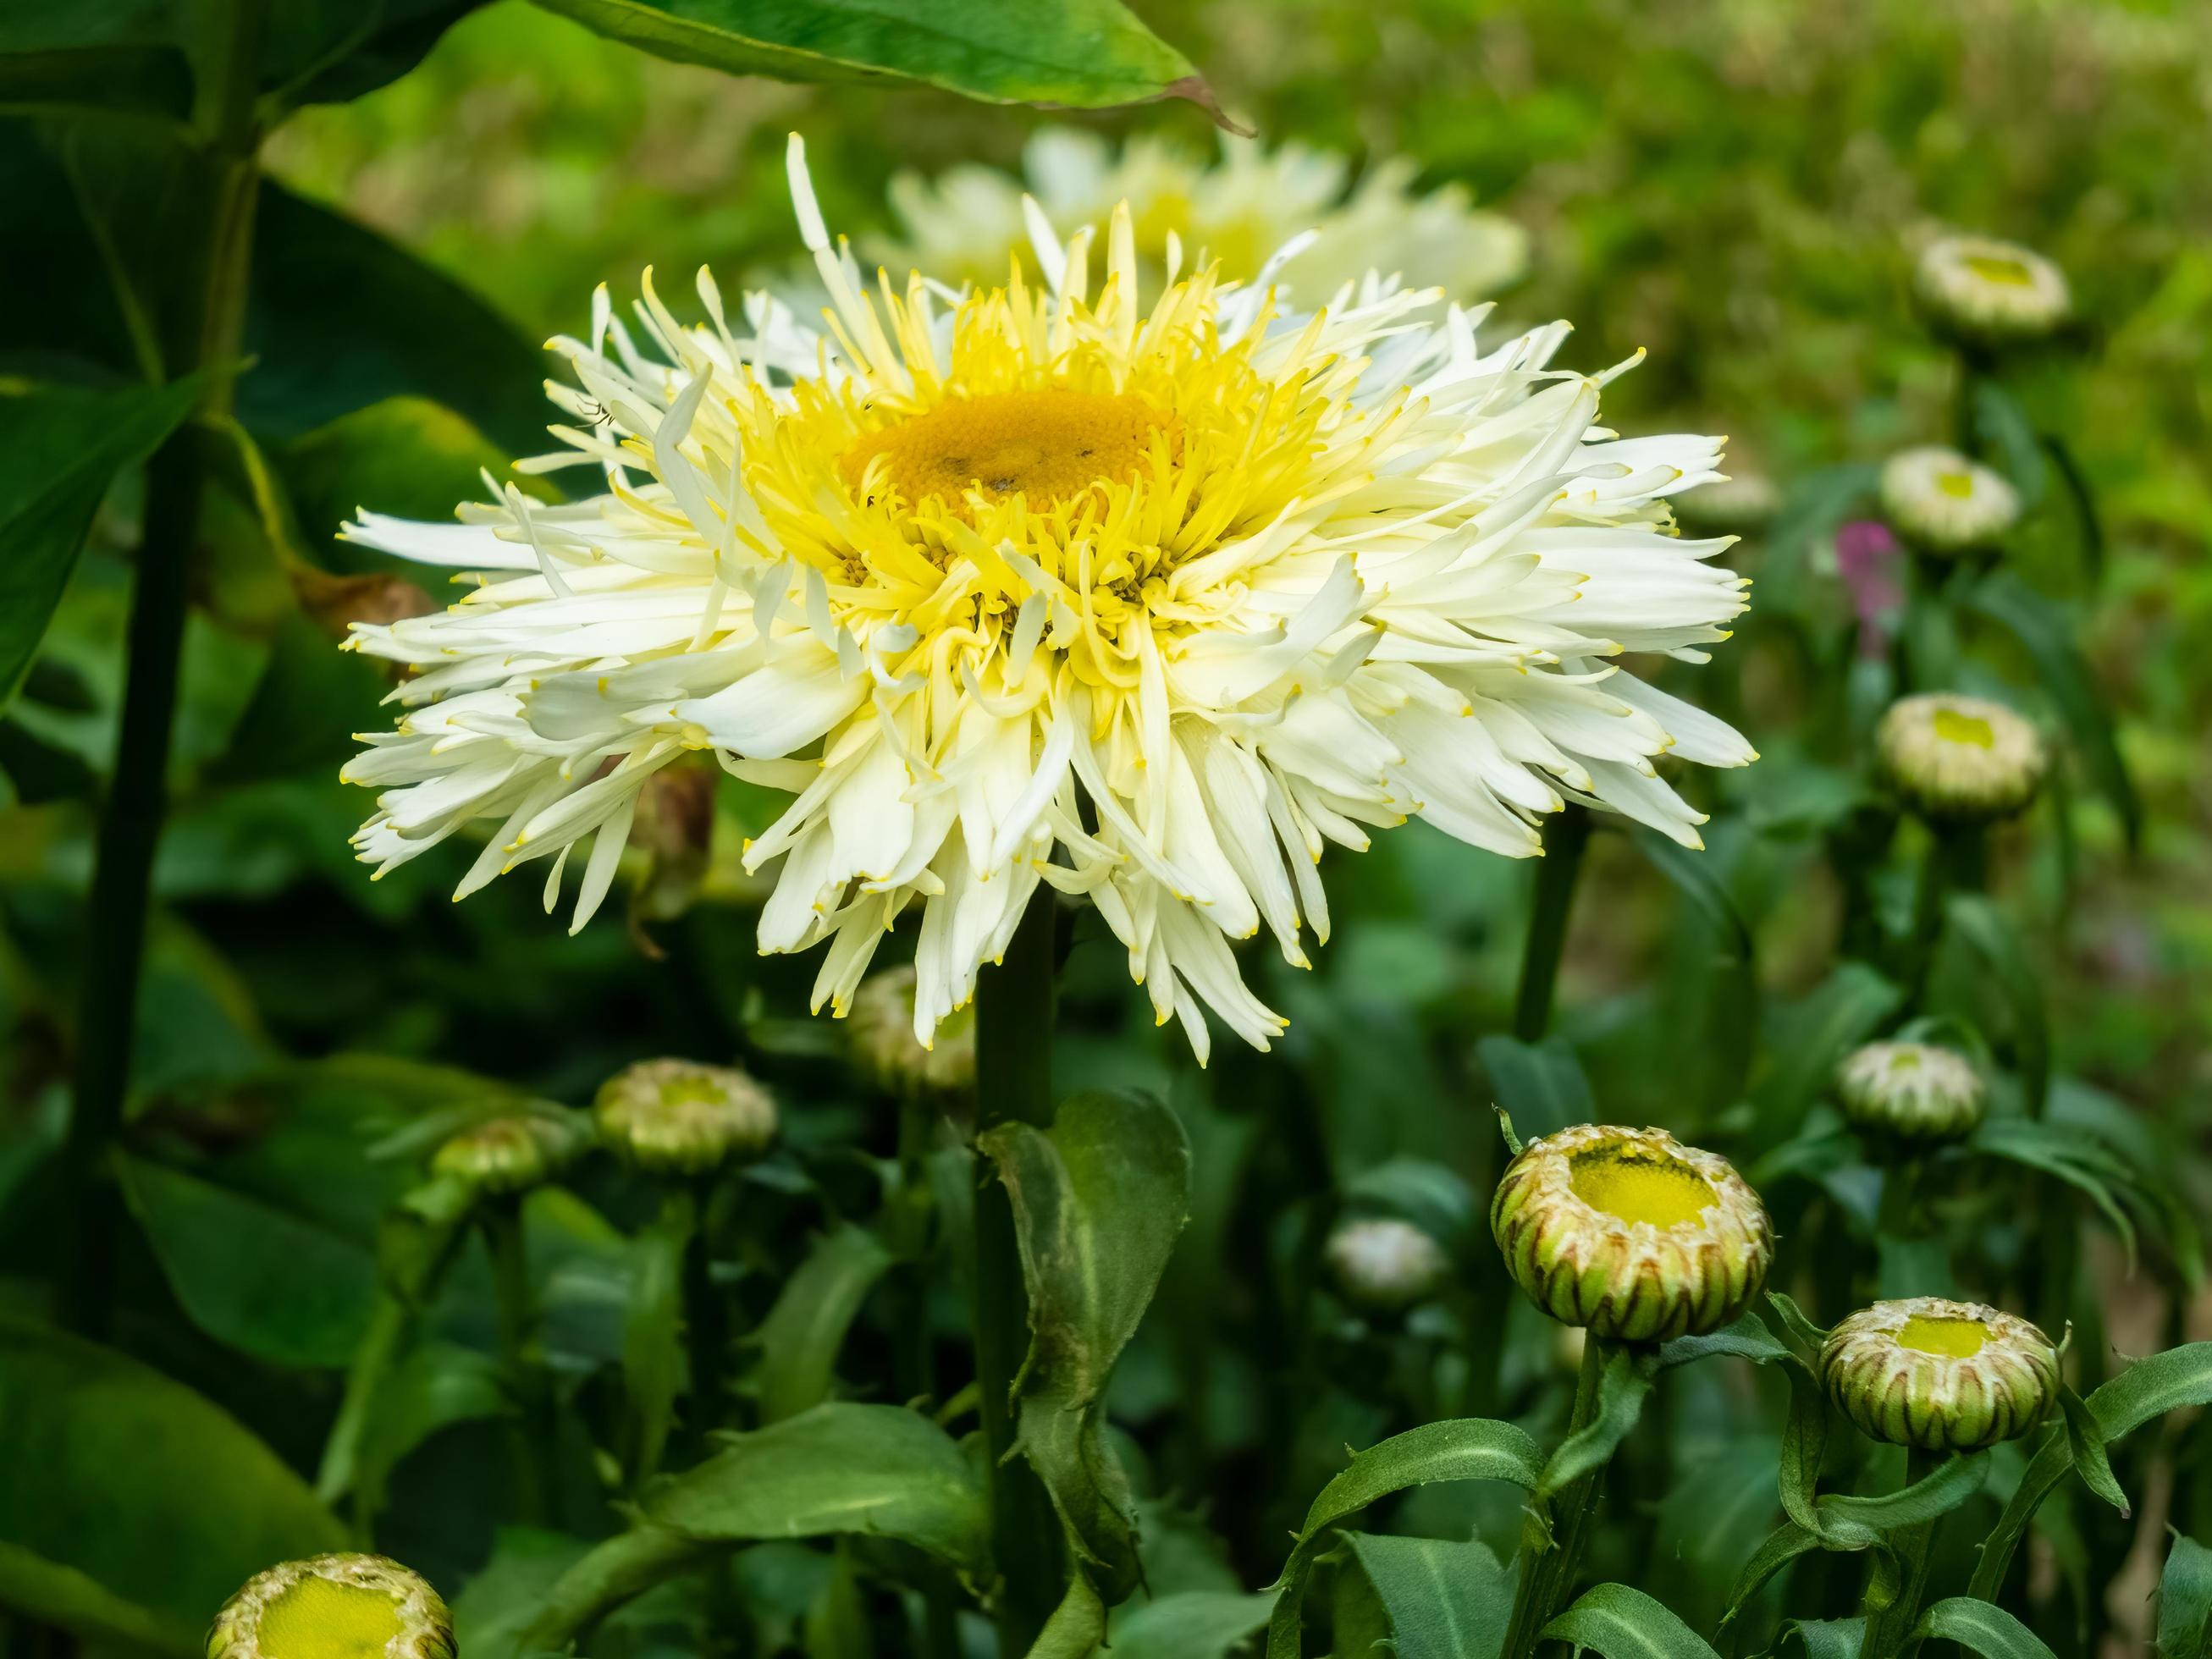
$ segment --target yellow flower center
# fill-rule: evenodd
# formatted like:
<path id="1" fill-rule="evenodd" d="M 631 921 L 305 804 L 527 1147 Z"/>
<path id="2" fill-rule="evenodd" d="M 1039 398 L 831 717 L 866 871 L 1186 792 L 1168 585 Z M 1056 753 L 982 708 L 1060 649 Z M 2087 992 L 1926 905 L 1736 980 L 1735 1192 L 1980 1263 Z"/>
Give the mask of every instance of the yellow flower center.
<path id="1" fill-rule="evenodd" d="M 1949 708 L 1937 708 L 1931 718 L 1935 735 L 1944 741 L 1976 746 L 1986 750 L 1994 747 L 1994 732 L 1990 722 L 1984 719 Z"/>
<path id="2" fill-rule="evenodd" d="M 1916 1050 L 1902 1049 L 1893 1054 L 1887 1063 L 1887 1069 L 1893 1073 L 1906 1072 L 1917 1069 L 1922 1065 L 1922 1057 Z"/>
<path id="3" fill-rule="evenodd" d="M 1942 493 L 1955 499 L 1967 499 L 1974 494 L 1974 483 L 1971 474 L 1963 471 L 1953 470 L 1939 473 L 1935 479 L 1937 489 Z"/>
<path id="4" fill-rule="evenodd" d="M 309 1575 L 283 1591 L 259 1618 L 257 1634 L 258 1649 L 265 1659 L 375 1659 L 404 1629 L 399 1604 L 388 1592 Z"/>
<path id="5" fill-rule="evenodd" d="M 1710 1181 L 1696 1169 L 1668 1154 L 1630 1144 L 1596 1146 L 1571 1156 L 1569 1183 L 1577 1197 L 1591 1207 L 1627 1223 L 1646 1222 L 1661 1230 L 1697 1224 L 1715 1196 Z"/>
<path id="6" fill-rule="evenodd" d="M 2011 257 L 1984 255 L 1969 255 L 1964 261 L 1969 270 L 1977 276 L 1986 282 L 2009 286 L 2029 287 L 2033 285 L 2033 276 L 2023 262 Z"/>
<path id="7" fill-rule="evenodd" d="M 880 457 L 883 480 L 909 508 L 933 496 L 954 503 L 976 489 L 993 503 L 1021 495 L 1032 508 L 1045 510 L 1103 483 L 1130 481 L 1136 477 L 1166 419 L 1137 396 L 1048 388 L 959 398 L 864 437 L 844 453 L 839 465 L 848 481 L 858 486 Z"/>
<path id="8" fill-rule="evenodd" d="M 1957 1358 L 1970 1358 L 1979 1352 L 1989 1339 L 1988 1327 L 1979 1320 L 1960 1317 L 1915 1316 L 1909 1317 L 1894 1339 L 1899 1346 L 1929 1354 Z"/>

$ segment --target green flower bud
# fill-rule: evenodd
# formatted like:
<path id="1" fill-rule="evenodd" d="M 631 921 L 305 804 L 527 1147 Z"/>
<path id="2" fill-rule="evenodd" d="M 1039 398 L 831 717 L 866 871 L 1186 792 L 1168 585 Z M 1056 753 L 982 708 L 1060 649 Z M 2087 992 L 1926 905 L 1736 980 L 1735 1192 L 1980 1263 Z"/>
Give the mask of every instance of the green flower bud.
<path id="1" fill-rule="evenodd" d="M 1931 242 L 1917 260 L 1913 280 L 1914 298 L 1936 332 L 1955 341 L 1984 347 L 1996 347 L 2046 338 L 2064 325 L 2071 308 L 2069 288 L 2063 273 L 2051 260 L 2018 244 L 1979 236 L 1950 236 Z"/>
<path id="2" fill-rule="evenodd" d="M 1987 1094 L 1982 1078 L 1965 1058 L 1948 1049 L 1918 1042 L 1878 1042 L 1863 1045 L 1848 1056 L 1837 1076 L 1837 1095 L 1845 1117 L 1861 1132 L 1910 1141 L 1935 1142 L 1958 1139 L 1972 1133 L 1984 1116 Z"/>
<path id="3" fill-rule="evenodd" d="M 916 974 L 911 966 L 897 966 L 871 975 L 858 988 L 847 1017 L 847 1039 L 855 1066 L 881 1091 L 898 1098 L 939 1098 L 963 1094 L 973 1088 L 975 1073 L 975 1034 L 973 1003 L 938 1022 L 931 1045 L 927 1048 L 915 1034 L 914 1009 Z"/>
<path id="4" fill-rule="evenodd" d="M 208 1659 L 453 1659 L 456 1652 L 451 1615 L 440 1596 L 422 1578 L 394 1561 L 373 1554 L 344 1553 L 324 1555 L 273 1566 L 249 1580 L 218 1613 L 207 1640 Z"/>
<path id="5" fill-rule="evenodd" d="M 2029 721 L 1999 702 L 1951 694 L 1936 693 L 1902 697 L 1885 713 L 1876 736 L 1882 768 L 1907 803 L 1931 820 L 1985 822 L 2013 816 L 2033 800 L 2046 767 L 2046 754 L 2041 736 Z"/>
<path id="6" fill-rule="evenodd" d="M 1772 1228 L 1760 1200 L 1724 1158 L 1681 1144 L 1662 1130 L 1584 1125 L 1528 1143 L 1506 1169 L 1491 1206 L 1492 1230 L 1513 1279 L 1544 1312 L 1600 1338 L 1651 1342 L 1713 1331 L 1739 1317 L 1763 1286 L 1774 1249 Z"/>
<path id="7" fill-rule="evenodd" d="M 2057 1356 L 2047 1336 L 2028 1322 L 1982 1304 L 1919 1297 L 1878 1303 L 1838 1324 L 1821 1349 L 1817 1367 L 1824 1389 L 1836 1407 L 1870 1438 L 1934 1451 L 1969 1451 L 2024 1435 L 2043 1419 L 2058 1389 Z"/>
<path id="8" fill-rule="evenodd" d="M 659 1175 L 700 1176 L 712 1174 L 727 1164 L 756 1162 L 774 1144 L 779 1123 L 775 1104 L 767 1091 L 741 1070 L 670 1059 L 637 1062 L 606 1081 L 599 1092 L 593 1109 L 603 1140 L 619 1155 L 641 1170 Z"/>
<path id="9" fill-rule="evenodd" d="M 1347 1302 L 1376 1311 L 1399 1311 L 1427 1300 L 1441 1290 L 1449 1273 L 1449 1261 L 1443 1249 L 1428 1232 L 1404 1220 L 1389 1218 L 1356 1219 L 1340 1225 L 1330 1236 L 1325 1251 L 1328 1266 Z"/>
<path id="10" fill-rule="evenodd" d="M 571 1164 L 588 1143 L 589 1136 L 574 1114 L 547 1112 L 519 1112 L 481 1121 L 455 1133 L 439 1146 L 430 1160 L 433 1174 L 458 1178 L 477 1193 L 489 1195 L 523 1193 L 556 1176 Z"/>
<path id="11" fill-rule="evenodd" d="M 1904 450 L 1891 457 L 1881 469 L 1878 492 L 1884 515 L 1902 540 L 1925 554 L 1948 556 L 1989 547 L 2014 526 L 2021 514 L 2020 497 L 2011 483 L 1992 470 L 1947 447 L 1928 446 Z"/>

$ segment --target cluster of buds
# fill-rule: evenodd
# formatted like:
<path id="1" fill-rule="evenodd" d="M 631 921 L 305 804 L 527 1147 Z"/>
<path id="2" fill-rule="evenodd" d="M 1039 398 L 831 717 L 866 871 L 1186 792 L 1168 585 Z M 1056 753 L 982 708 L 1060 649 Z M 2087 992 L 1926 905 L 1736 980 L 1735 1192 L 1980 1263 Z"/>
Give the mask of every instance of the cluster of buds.
<path id="1" fill-rule="evenodd" d="M 433 1174 L 456 1179 L 478 1195 L 496 1196 L 523 1193 L 561 1175 L 590 1144 L 590 1132 L 577 1115 L 557 1108 L 524 1109 L 482 1121 L 456 1133 L 438 1146 L 430 1161 Z"/>
<path id="2" fill-rule="evenodd" d="M 2071 311 L 2071 295 L 2064 274 L 2048 258 L 2017 244 L 1986 237 L 1960 235 L 1940 238 L 1923 249 L 1914 270 L 1913 294 L 1924 316 L 1938 334 L 1969 347 L 1989 349 L 2040 341 L 2055 334 L 2066 324 Z"/>
<path id="3" fill-rule="evenodd" d="M 1849 1054 L 1838 1073 L 1836 1091 L 1844 1117 L 1863 1133 L 1901 1141 L 1932 1143 L 1957 1139 L 1972 1133 L 1983 1119 L 1987 1091 L 1980 1075 L 1962 1055 L 1938 1046 L 1912 1042 L 1882 1042 L 1865 1044 Z"/>
<path id="4" fill-rule="evenodd" d="M 1508 1166 L 1491 1205 L 1491 1228 L 1513 1279 L 1544 1312 L 1601 1339 L 1643 1343 L 1711 1332 L 1741 1316 L 1765 1285 L 1775 1238 L 1764 1205 L 1723 1158 L 1680 1144 L 1662 1130 L 1583 1125 L 1528 1143 Z"/>
<path id="5" fill-rule="evenodd" d="M 778 1112 L 768 1091 L 741 1070 L 663 1058 L 633 1064 L 603 1084 L 592 1107 L 601 1139 L 623 1161 L 648 1174 L 697 1178 L 714 1174 L 727 1165 L 755 1162 L 772 1147 L 778 1130 Z"/>
<path id="6" fill-rule="evenodd" d="M 1934 1452 L 1969 1452 L 2026 1434 L 2043 1420 L 2057 1393 L 2057 1354 L 2044 1332 L 2027 1322 L 1985 1305 L 1929 1297 L 1879 1302 L 1838 1323 L 1824 1343 L 1816 1364 L 1821 1384 L 1834 1406 L 1870 1438 Z"/>
<path id="7" fill-rule="evenodd" d="M 217 1615 L 207 1639 L 208 1659 L 453 1659 L 457 1650 L 451 1616 L 445 1603 L 425 1580 L 394 1561 L 371 1553 L 328 1554 L 278 1565 L 255 1576 L 236 1592 Z"/>
<path id="8" fill-rule="evenodd" d="M 1396 1218 L 1364 1218 L 1345 1222 L 1330 1235 L 1324 1253 L 1333 1278 L 1347 1302 L 1368 1312 L 1400 1313 L 1433 1297 L 1449 1277 L 1450 1263 L 1441 1244 L 1424 1229 Z"/>
<path id="9" fill-rule="evenodd" d="M 854 1065 L 877 1090 L 898 1099 L 947 1101 L 966 1095 L 974 1087 L 976 1061 L 975 1029 L 973 1004 L 939 1022 L 927 1048 L 915 1032 L 915 997 L 917 975 L 911 965 L 880 970 L 866 979 L 854 994 L 847 1018 L 847 1042 Z"/>
<path id="10" fill-rule="evenodd" d="M 2034 799 L 2047 766 L 2047 756 L 2042 737 L 2032 723 L 2000 702 L 1948 693 L 1927 693 L 1900 698 L 1885 712 L 1875 737 L 1882 769 L 1905 801 L 1925 817 L 1940 822 L 1984 823 L 2008 817 L 2024 810 Z"/>

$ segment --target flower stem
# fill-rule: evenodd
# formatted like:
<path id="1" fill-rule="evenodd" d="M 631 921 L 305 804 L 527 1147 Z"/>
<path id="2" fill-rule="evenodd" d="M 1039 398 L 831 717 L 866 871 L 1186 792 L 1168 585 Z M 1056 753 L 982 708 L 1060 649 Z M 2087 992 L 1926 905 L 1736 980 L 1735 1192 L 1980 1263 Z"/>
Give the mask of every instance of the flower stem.
<path id="1" fill-rule="evenodd" d="M 1937 1522 L 1931 1520 L 1891 1533 L 1890 1542 L 1898 1559 L 1900 1580 L 1896 1597 L 1888 1607 L 1876 1613 L 1869 1611 L 1861 1659 L 1893 1659 L 1902 1651 L 1918 1616 L 1928 1577 L 1930 1547 Z M 1909 1489 L 1933 1473 L 1947 1455 L 1914 1448 L 1909 1451 L 1905 1484 Z"/>
<path id="2" fill-rule="evenodd" d="M 198 417 L 171 435 L 151 460 L 125 655 L 126 685 L 114 760 L 100 817 L 76 1034 L 74 1104 L 62 1158 L 63 1213 L 71 1218 L 60 1279 L 61 1318 L 86 1334 L 103 1337 L 112 1327 L 115 1241 L 123 1222 L 105 1161 L 122 1122 L 130 1079 L 152 866 L 162 817 L 191 571 L 207 472 L 208 433 L 200 420 L 228 414 L 244 312 L 258 179 L 254 103 L 264 0 L 230 0 L 211 46 L 197 121 L 202 140 L 188 183 L 205 210 L 196 244 L 175 251 L 183 281 L 169 353 L 173 374 L 207 373 Z"/>
<path id="3" fill-rule="evenodd" d="M 1061 1597 L 1060 1530 L 1045 1490 L 1029 1465 L 1014 1453 L 1017 1423 L 1012 1389 L 1029 1341 L 1026 1297 L 1011 1203 L 1004 1185 L 979 1171 L 975 1220 L 975 1346 L 982 1421 L 988 1453 L 994 1553 L 1000 1582 L 995 1613 L 1002 1659 L 1025 1655 Z M 1044 1126 L 1052 1120 L 1051 1052 L 1054 993 L 1054 914 L 1049 891 L 1036 895 L 1000 967 L 984 969 L 977 988 L 977 1127 L 980 1132 L 1014 1121 Z"/>
<path id="4" fill-rule="evenodd" d="M 533 1350 L 538 1315 L 529 1279 L 520 1194 L 485 1199 L 478 1213 L 492 1268 L 500 1380 L 509 1407 L 508 1435 L 518 1513 L 524 1525 L 544 1526 L 552 1519 L 546 1470 L 550 1428 L 541 1375 Z"/>
<path id="5" fill-rule="evenodd" d="M 671 1202 L 689 1205 L 691 1222 L 683 1255 L 683 1297 L 690 1387 L 690 1409 L 685 1419 L 684 1442 L 694 1461 L 705 1454 L 708 1434 L 717 1426 L 726 1396 L 726 1363 L 732 1340 L 728 1302 L 713 1280 L 712 1182 L 702 1180 Z"/>
<path id="6" fill-rule="evenodd" d="M 896 1158 L 900 1172 L 897 1195 L 886 1233 L 900 1260 L 892 1274 L 893 1375 L 896 1391 L 907 1401 L 935 1400 L 938 1392 L 930 1311 L 933 1204 L 928 1182 L 927 1158 L 935 1136 L 938 1114 L 934 1102 L 916 1091 L 899 1103 Z M 932 1563 L 923 1568 L 923 1659 L 959 1659 L 957 1588 L 950 1571 Z"/>
<path id="7" fill-rule="evenodd" d="M 1949 892 L 1978 887 L 1984 859 L 1984 831 L 1979 825 L 1930 823 L 1931 840 L 1919 875 L 1912 925 L 1905 955 L 1905 1011 L 1908 1014 L 1919 1012 L 1925 1000 L 1943 929 L 1943 901 Z"/>
<path id="8" fill-rule="evenodd" d="M 1533 1043 L 1541 1040 L 1550 1023 L 1556 985 L 1574 894 L 1592 823 L 1588 810 L 1571 802 L 1553 819 L 1545 834 L 1545 851 L 1535 872 L 1535 889 L 1516 1006 L 1514 1034 L 1520 1041 Z"/>
<path id="9" fill-rule="evenodd" d="M 1542 1631 L 1571 1597 L 1605 1471 L 1603 1464 L 1562 1489 L 1549 1504 L 1550 1547 L 1540 1550 L 1523 1547 L 1519 1582 L 1502 1654 L 1504 1659 L 1528 1659 L 1535 1652 Z M 1595 1416 L 1601 1380 L 1613 1343 L 1586 1335 L 1567 1434 L 1571 1437 L 1589 1425 Z"/>

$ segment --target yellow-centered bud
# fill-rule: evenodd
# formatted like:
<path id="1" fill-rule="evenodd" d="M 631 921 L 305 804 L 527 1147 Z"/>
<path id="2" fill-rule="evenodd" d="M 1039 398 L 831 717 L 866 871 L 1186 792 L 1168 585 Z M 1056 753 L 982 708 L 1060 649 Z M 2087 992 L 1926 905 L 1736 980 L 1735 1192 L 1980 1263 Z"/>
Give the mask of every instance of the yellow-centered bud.
<path id="1" fill-rule="evenodd" d="M 847 1038 L 854 1064 L 878 1090 L 900 1099 L 944 1098 L 962 1095 L 973 1088 L 975 1073 L 975 1030 L 973 1003 L 938 1022 L 931 1047 L 925 1048 L 915 1032 L 915 969 L 900 965 L 872 974 L 858 988 L 847 1017 Z"/>
<path id="2" fill-rule="evenodd" d="M 1915 298 L 1933 327 L 1949 338 L 1973 345 L 1996 347 L 2045 338 L 2065 325 L 2072 305 L 2065 275 L 2049 258 L 2017 244 L 1982 236 L 1958 235 L 1942 238 L 1929 245 L 1917 263 L 1913 284 Z"/>
<path id="3" fill-rule="evenodd" d="M 425 1580 L 396 1562 L 377 1555 L 339 1553 L 281 1564 L 251 1578 L 217 1613 L 207 1641 L 208 1659 L 453 1659 L 456 1651 L 451 1617 L 444 1602 Z"/>
<path id="4" fill-rule="evenodd" d="M 1845 1117 L 1863 1133 L 1909 1141 L 1939 1142 L 1970 1134 L 1984 1117 L 1987 1092 L 1981 1077 L 1964 1057 L 1948 1049 L 1925 1043 L 1883 1042 L 1864 1045 L 1848 1056 L 1837 1076 L 1837 1096 Z"/>
<path id="5" fill-rule="evenodd" d="M 575 1113 L 550 1110 L 518 1112 L 478 1122 L 456 1133 L 439 1146 L 430 1160 L 433 1174 L 458 1178 L 477 1193 L 493 1195 L 522 1193 L 560 1175 L 588 1145 L 590 1135 Z"/>
<path id="6" fill-rule="evenodd" d="M 1952 449 L 1939 445 L 1910 448 L 1892 456 L 1881 471 L 1878 490 L 1884 515 L 1901 539 L 1925 554 L 1948 556 L 1989 547 L 2014 526 L 2021 516 L 2021 499 L 2011 483 L 1994 471 Z"/>
<path id="7" fill-rule="evenodd" d="M 2043 1419 L 2058 1390 L 2057 1355 L 2048 1338 L 2034 1324 L 1986 1305 L 1930 1297 L 1879 1302 L 1838 1324 L 1822 1347 L 1817 1365 L 1823 1386 L 1836 1407 L 1871 1438 L 1931 1451 L 1970 1451 L 2026 1434 Z"/>
<path id="8" fill-rule="evenodd" d="M 1759 1198 L 1723 1158 L 1683 1145 L 1660 1129 L 1585 1125 L 1528 1143 L 1509 1165 L 1491 1205 L 1492 1230 L 1516 1283 L 1548 1315 L 1603 1339 L 1653 1341 L 1711 1332 L 1739 1317 L 1763 1286 L 1774 1249 L 1771 1224 Z"/>
<path id="9" fill-rule="evenodd" d="M 662 1058 L 633 1064 L 602 1085 L 593 1108 L 602 1139 L 624 1160 L 648 1173 L 693 1176 L 710 1175 L 728 1164 L 755 1162 L 772 1146 L 778 1129 L 778 1110 L 766 1090 L 740 1069 Z"/>
<path id="10" fill-rule="evenodd" d="M 1875 738 L 1882 769 L 1906 802 L 1929 819 L 1982 823 L 2009 817 L 2029 805 L 2039 788 L 2048 762 L 2043 739 L 2031 722 L 1999 702 L 1947 693 L 1930 693 L 1899 698 L 1884 714 Z"/>

